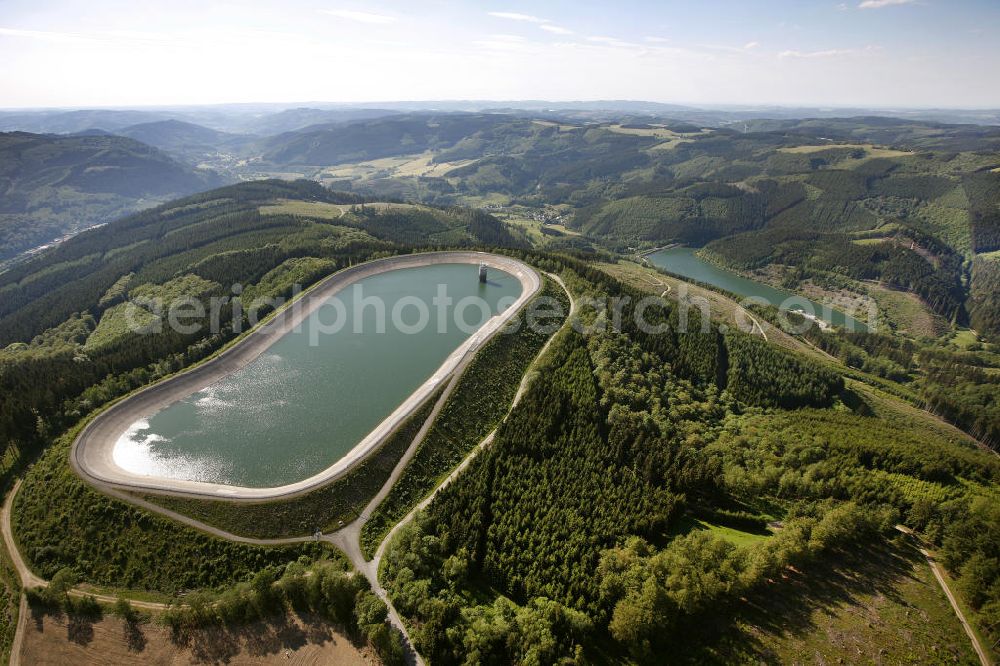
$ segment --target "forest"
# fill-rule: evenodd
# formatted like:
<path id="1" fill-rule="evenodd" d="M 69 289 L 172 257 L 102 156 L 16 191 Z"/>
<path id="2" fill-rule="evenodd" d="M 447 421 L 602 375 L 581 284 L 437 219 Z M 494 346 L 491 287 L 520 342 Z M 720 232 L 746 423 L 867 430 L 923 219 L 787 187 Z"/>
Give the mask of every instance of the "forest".
<path id="1" fill-rule="evenodd" d="M 380 579 L 429 663 L 655 662 L 676 644 L 709 645 L 706 618 L 729 612 L 748 596 L 765 596 L 790 571 L 812 570 L 853 551 L 887 544 L 898 523 L 916 530 L 954 577 L 981 633 L 995 641 L 1000 623 L 1000 513 L 996 511 L 997 457 L 916 407 L 925 408 L 990 444 L 999 441 L 995 332 L 997 265 L 989 249 L 993 176 L 978 174 L 975 156 L 942 153 L 952 136 L 913 145 L 891 158 L 872 146 L 800 152 L 807 137 L 824 131 L 806 124 L 746 134 L 676 126 L 673 138 L 624 132 L 642 127 L 561 128 L 525 119 L 456 119 L 419 135 L 441 164 L 485 156 L 448 173 L 448 208 L 390 200 L 371 182 L 337 192 L 310 181 L 254 181 L 194 195 L 86 232 L 0 274 L 0 435 L 6 478 L 33 459 L 17 499 L 14 526 L 23 555 L 40 575 L 167 596 L 184 594 L 187 605 L 168 614 L 174 630 L 246 620 L 291 608 L 317 612 L 365 636 L 389 664 L 401 657 L 376 596 L 319 544 L 261 548 L 214 539 L 93 490 L 72 473 L 65 460 L 73 435 L 96 410 L 123 395 L 211 356 L 235 341 L 250 315 L 231 300 L 237 283 L 247 304 L 259 296 L 285 296 L 343 267 L 389 254 L 462 247 L 504 252 L 561 277 L 575 298 L 627 297 L 617 329 L 588 309 L 575 315 L 588 334 L 564 326 L 547 350 L 516 408 L 505 414 L 522 375 L 548 336 L 500 336 L 473 361 L 401 479 L 367 524 L 362 543 L 369 556 L 382 537 L 496 426 L 496 437 L 391 543 Z M 809 329 L 802 341 L 821 350 L 810 356 L 702 320 L 697 308 L 684 328 L 679 307 L 662 300 L 643 315 L 666 330 L 655 334 L 636 323 L 636 305 L 647 294 L 616 280 L 595 265 L 612 253 L 673 241 L 702 244 L 716 260 L 747 269 L 790 265 L 800 280 L 870 282 L 911 293 L 947 323 L 974 325 L 982 338 L 963 345 L 904 336 Z M 164 505 L 242 534 L 287 535 L 348 520 L 361 510 L 419 423 L 415 416 L 355 475 L 300 499 L 236 512 L 222 503 L 160 498 Z M 126 325 L 128 308 L 153 324 L 159 315 L 149 303 L 178 296 L 229 298 L 219 333 L 138 335 Z M 534 247 L 524 226 L 497 211 L 457 207 L 463 195 L 500 192 L 526 205 L 548 199 L 576 211 Z M 953 225 L 955 210 L 974 216 L 975 226 Z M 329 150 L 339 147 L 302 142 L 294 150 Z M 564 300 L 561 289 L 548 282 L 547 294 Z M 38 603 L 67 603 L 58 595 Z"/>
<path id="2" fill-rule="evenodd" d="M 490 447 L 395 540 L 386 556 L 385 577 L 395 606 L 412 621 L 418 648 L 434 663 L 461 663 L 473 654 L 478 662 L 552 663 L 564 659 L 603 661 L 612 654 L 654 664 L 676 641 L 712 641 L 698 631 L 699 617 L 762 585 L 788 565 L 802 567 L 830 552 L 878 540 L 897 522 L 913 523 L 949 553 L 951 567 L 975 593 L 984 626 L 992 624 L 995 573 L 987 563 L 993 555 L 986 539 L 972 540 L 973 522 L 991 520 L 978 509 L 965 516 L 962 508 L 981 506 L 1000 477 L 1000 464 L 990 455 L 893 414 L 861 416 L 839 401 L 843 386 L 822 369 L 769 362 L 771 392 L 748 392 L 691 368 L 709 366 L 677 362 L 681 350 L 624 332 L 582 336 L 568 329 L 543 359 L 546 381 L 533 383 Z M 712 531 L 680 531 L 689 516 L 766 535 L 752 545 L 738 545 Z M 621 287 L 576 265 L 563 276 L 578 289 L 621 291 Z M 728 363 L 752 368 L 765 346 L 747 345 L 727 339 Z M 940 489 L 944 504 L 928 503 L 927 488 Z"/>
<path id="3" fill-rule="evenodd" d="M 160 203 L 185 195 L 222 185 L 225 181 L 215 173 L 200 171 L 177 161 L 162 151 L 130 138 L 115 136 L 59 136 L 11 132 L 0 134 L 0 262 L 71 232 L 76 232 L 138 210 L 152 202 Z"/>
<path id="4" fill-rule="evenodd" d="M 973 349 L 962 351 L 936 341 L 916 340 L 886 334 L 853 332 L 834 330 L 825 331 L 810 326 L 803 335 L 811 344 L 840 360 L 845 365 L 896 384 L 901 390 L 900 395 L 961 428 L 981 442 L 995 449 L 1000 443 L 1000 415 L 996 398 L 1000 389 L 1000 380 L 995 372 L 1000 366 L 1000 357 L 993 346 L 977 344 Z"/>

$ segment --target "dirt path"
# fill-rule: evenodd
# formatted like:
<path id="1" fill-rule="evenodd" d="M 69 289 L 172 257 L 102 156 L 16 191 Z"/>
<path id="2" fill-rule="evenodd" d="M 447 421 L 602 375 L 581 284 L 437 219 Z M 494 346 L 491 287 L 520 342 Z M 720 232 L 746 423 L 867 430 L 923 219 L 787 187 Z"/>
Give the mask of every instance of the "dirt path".
<path id="1" fill-rule="evenodd" d="M 984 650 L 970 624 L 967 620 L 944 576 L 943 570 L 934 557 L 923 545 L 922 541 L 914 531 L 902 525 L 897 525 L 896 530 L 908 535 L 916 544 L 920 553 L 924 556 L 934 575 L 945 594 L 959 620 L 970 640 L 983 666 L 992 666 L 993 662 L 989 654 Z"/>
<path id="2" fill-rule="evenodd" d="M 21 587 L 25 589 L 32 587 L 48 587 L 50 582 L 35 575 L 24 561 L 14 539 L 14 533 L 10 525 L 10 513 L 11 507 L 14 503 L 14 497 L 21 486 L 21 480 L 18 479 L 4 501 L 3 508 L 0 512 L 0 521 L 2 521 L 3 539 L 18 576 L 21 580 Z M 68 593 L 76 597 L 91 596 L 103 603 L 112 604 L 117 601 L 119 597 L 79 588 L 74 588 Z M 144 610 L 164 610 L 169 605 L 152 601 L 130 600 L 131 605 Z M 20 625 L 20 617 L 18 623 Z"/>
<path id="3" fill-rule="evenodd" d="M 46 586 L 47 582 L 33 574 L 24 561 L 13 537 L 11 526 L 11 509 L 15 495 L 19 489 L 22 482 L 19 478 L 8 493 L 0 513 L 0 526 L 6 547 L 20 580 L 22 588 Z"/>
<path id="4" fill-rule="evenodd" d="M 670 277 L 674 280 L 699 296 L 710 298 L 714 298 L 720 301 L 726 301 L 735 312 L 739 312 L 750 321 L 750 334 L 759 334 L 765 341 L 769 341 L 765 328 L 752 314 L 735 301 L 721 294 L 697 286 L 679 279 Z M 673 287 L 645 263 L 638 263 L 637 266 L 645 270 L 639 274 L 639 278 L 645 283 L 658 288 L 662 288 L 659 298 L 664 299 L 674 291 Z M 646 261 L 640 257 L 641 262 Z M 703 291 L 706 295 L 702 296 Z"/>
<path id="5" fill-rule="evenodd" d="M 982 666 L 992 666 L 992 661 L 981 645 L 975 633 L 958 604 L 957 600 L 946 581 L 943 575 L 941 566 L 936 561 L 933 557 L 930 552 L 923 548 L 920 548 L 920 552 L 924 555 L 931 569 L 948 599 L 965 631 L 970 639 L 980 659 Z"/>
<path id="6" fill-rule="evenodd" d="M 29 588 L 43 588 L 48 586 L 49 582 L 35 575 L 25 563 L 13 537 L 11 525 L 11 510 L 15 496 L 21 485 L 19 478 L 7 495 L 0 511 L 0 528 L 5 546 L 19 578 L 22 588 L 19 604 L 18 620 L 11 648 L 9 664 L 13 666 L 19 666 L 20 659 L 29 612 L 25 590 Z M 69 593 L 78 597 L 90 595 L 100 602 L 110 604 L 116 603 L 118 597 L 95 593 L 73 588 Z M 134 607 L 146 610 L 164 610 L 168 605 L 154 602 L 132 600 L 131 603 Z"/>

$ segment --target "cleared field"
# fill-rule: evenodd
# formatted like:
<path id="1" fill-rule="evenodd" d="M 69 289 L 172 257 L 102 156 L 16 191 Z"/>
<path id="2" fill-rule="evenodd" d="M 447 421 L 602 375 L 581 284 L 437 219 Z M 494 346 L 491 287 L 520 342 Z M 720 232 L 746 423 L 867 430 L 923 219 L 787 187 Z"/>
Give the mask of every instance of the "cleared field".
<path id="1" fill-rule="evenodd" d="M 968 329 L 963 329 L 956 332 L 950 341 L 952 345 L 954 345 L 960 349 L 965 349 L 974 344 L 978 344 L 979 342 L 978 336 L 972 331 Z"/>
<path id="2" fill-rule="evenodd" d="M 658 151 L 670 150 L 684 143 L 691 143 L 693 139 L 688 139 L 677 137 L 662 142 L 650 148 L 649 150 Z"/>
<path id="3" fill-rule="evenodd" d="M 302 666 L 333 664 L 348 666 L 367 666 L 378 662 L 369 650 L 360 648 L 326 622 L 314 618 L 289 616 L 278 622 L 250 624 L 237 630 L 201 630 L 187 643 L 174 642 L 169 629 L 152 622 L 141 624 L 129 631 L 120 619 L 107 615 L 94 621 L 60 615 L 28 618 L 19 662 L 39 666 L 78 666 L 114 664 L 157 665 L 206 664 L 255 665 L 288 664 Z"/>
<path id="4" fill-rule="evenodd" d="M 532 123 L 537 125 L 549 127 L 558 127 L 562 131 L 568 131 L 578 129 L 578 127 L 573 125 L 563 124 L 558 123 L 553 121 L 541 120 L 532 120 Z"/>
<path id="5" fill-rule="evenodd" d="M 869 286 L 870 292 L 878 305 L 880 311 L 894 324 L 897 331 L 917 337 L 932 337 L 940 335 L 949 329 L 948 323 L 944 319 L 932 312 L 928 308 L 918 296 L 912 293 L 894 290 L 878 286 Z"/>
<path id="6" fill-rule="evenodd" d="M 432 163 L 436 153 L 429 151 L 423 153 L 390 157 L 375 160 L 339 165 L 322 169 L 319 174 L 319 178 L 365 180 L 376 178 L 411 177 L 442 177 L 452 169 L 470 164 L 476 160 L 459 160 L 450 162 Z"/>
<path id="7" fill-rule="evenodd" d="M 836 149 L 857 149 L 864 150 L 866 154 L 865 158 L 885 158 L 902 157 L 914 154 L 910 152 L 880 147 L 870 144 L 843 144 L 830 143 L 819 145 L 809 145 L 777 148 L 777 152 L 796 154 L 807 154 Z"/>
<path id="8" fill-rule="evenodd" d="M 259 210 L 262 215 L 293 215 L 330 220 L 338 219 L 351 210 L 356 204 L 335 204 L 319 202 L 289 201 L 286 203 L 261 206 Z M 373 202 L 364 204 L 365 207 L 381 212 L 392 210 L 406 210 L 426 207 L 416 204 L 384 202 Z"/>
<path id="9" fill-rule="evenodd" d="M 403 163 L 396 167 L 395 175 L 402 176 L 441 177 L 453 169 L 470 164 L 476 161 L 472 159 L 437 163 L 431 163 L 435 155 L 431 152 L 427 152 L 409 161 Z"/>
<path id="10" fill-rule="evenodd" d="M 344 206 L 323 202 L 315 202 L 286 200 L 275 204 L 262 206 L 258 209 L 262 215 L 291 215 L 327 219 L 336 219 L 342 216 L 344 212 Z"/>
<path id="11" fill-rule="evenodd" d="M 607 127 L 611 132 L 640 136 L 646 136 L 664 139 L 672 139 L 686 135 L 675 132 L 664 127 L 651 126 L 644 128 L 636 128 L 624 127 L 620 125 L 611 125 Z"/>
<path id="12" fill-rule="evenodd" d="M 523 211 L 513 210 L 508 213 L 494 214 L 503 221 L 523 231 L 535 245 L 544 244 L 550 236 L 543 233 L 543 229 L 554 231 L 563 236 L 580 236 L 579 232 L 560 224 L 543 224 L 538 220 L 532 219 Z"/>
<path id="13" fill-rule="evenodd" d="M 676 532 L 680 534 L 686 534 L 693 531 L 709 531 L 740 547 L 751 546 L 764 542 L 773 535 L 769 533 L 753 533 L 726 526 L 713 524 L 697 518 L 684 518 L 679 522 Z"/>
<path id="14" fill-rule="evenodd" d="M 828 572 L 794 572 L 774 586 L 767 598 L 751 599 L 752 611 L 740 628 L 759 641 L 761 652 L 781 663 L 800 663 L 805 656 L 816 663 L 925 663 L 929 661 L 974 664 L 979 660 L 926 562 L 908 545 L 899 550 L 873 549 L 867 553 L 844 557 L 830 566 Z M 767 623 L 760 610 L 780 618 Z M 780 628 L 785 619 L 789 620 L 788 630 Z M 870 562 L 859 561 L 862 555 L 868 555 Z M 830 577 L 825 581 L 819 573 L 825 573 Z"/>
<path id="15" fill-rule="evenodd" d="M 649 148 L 650 151 L 659 151 L 670 150 L 683 143 L 689 143 L 694 140 L 690 137 L 695 137 L 699 133 L 679 133 L 664 127 L 651 126 L 647 128 L 629 128 L 618 125 L 611 125 L 606 128 L 615 133 L 658 138 L 664 141 Z M 704 134 L 711 130 L 703 130 Z"/>

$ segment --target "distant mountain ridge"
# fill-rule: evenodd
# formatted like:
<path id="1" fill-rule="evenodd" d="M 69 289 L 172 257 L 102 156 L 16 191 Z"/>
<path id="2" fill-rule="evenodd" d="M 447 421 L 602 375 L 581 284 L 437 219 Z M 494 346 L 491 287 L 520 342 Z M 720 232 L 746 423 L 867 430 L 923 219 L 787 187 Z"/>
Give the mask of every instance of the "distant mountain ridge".
<path id="1" fill-rule="evenodd" d="M 168 119 L 129 126 L 116 133 L 161 149 L 168 149 L 173 146 L 180 145 L 213 145 L 232 137 L 232 134 L 222 132 L 199 125 L 174 119 Z"/>
<path id="2" fill-rule="evenodd" d="M 782 120 L 874 116 L 897 118 L 914 121 L 1000 125 L 1000 109 L 867 108 L 863 107 L 793 107 L 769 105 L 708 105 L 680 104 L 635 100 L 588 100 L 566 101 L 526 100 L 443 100 L 405 101 L 366 103 L 339 103 L 241 104 L 127 109 L 49 109 L 0 111 L 0 131 L 18 130 L 39 133 L 74 133 L 96 128 L 116 132 L 135 125 L 167 120 L 179 120 L 230 133 L 271 136 L 323 123 L 355 121 L 400 114 L 425 113 L 516 113 L 597 121 L 605 121 L 630 116 L 658 119 L 667 118 L 709 126 L 720 126 L 740 122 L 765 119 Z"/>
<path id="3" fill-rule="evenodd" d="M 275 164 L 325 165 L 369 160 L 396 155 L 448 148 L 472 134 L 510 122 L 512 116 L 497 114 L 406 114 L 355 122 L 316 125 L 263 140 L 260 145 L 263 160 Z"/>

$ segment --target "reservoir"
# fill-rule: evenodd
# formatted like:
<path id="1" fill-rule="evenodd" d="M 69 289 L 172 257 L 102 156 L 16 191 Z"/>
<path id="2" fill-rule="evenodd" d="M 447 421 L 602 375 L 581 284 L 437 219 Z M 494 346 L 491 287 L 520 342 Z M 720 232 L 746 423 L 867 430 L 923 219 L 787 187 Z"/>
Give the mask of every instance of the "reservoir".
<path id="1" fill-rule="evenodd" d="M 132 474 L 263 489 L 297 482 L 325 470 L 344 456 L 433 374 L 455 350 L 489 319 L 511 305 L 523 293 L 520 279 L 491 266 L 486 283 L 479 282 L 477 265 L 466 263 L 442 263 L 403 268 L 364 277 L 330 297 L 297 328 L 285 333 L 246 366 L 132 424 L 113 446 L 113 463 Z M 335 323 L 344 323 L 336 333 L 318 334 Z M 430 318 L 421 326 L 421 302 Z M 379 327 L 380 309 L 375 303 L 380 301 L 384 325 Z M 451 305 L 441 299 L 443 289 Z"/>
<path id="2" fill-rule="evenodd" d="M 811 305 L 812 311 L 818 318 L 837 326 L 845 326 L 852 321 L 856 331 L 866 331 L 866 325 L 835 309 L 824 309 L 823 305 L 788 291 L 775 288 L 757 281 L 746 278 L 734 272 L 721 268 L 698 257 L 695 249 L 686 247 L 675 247 L 651 253 L 645 257 L 650 263 L 657 267 L 678 275 L 715 286 L 745 298 L 750 297 L 762 298 L 772 305 L 778 306 L 790 299 L 795 299 L 788 302 L 788 310 L 808 310 L 807 304 Z"/>

